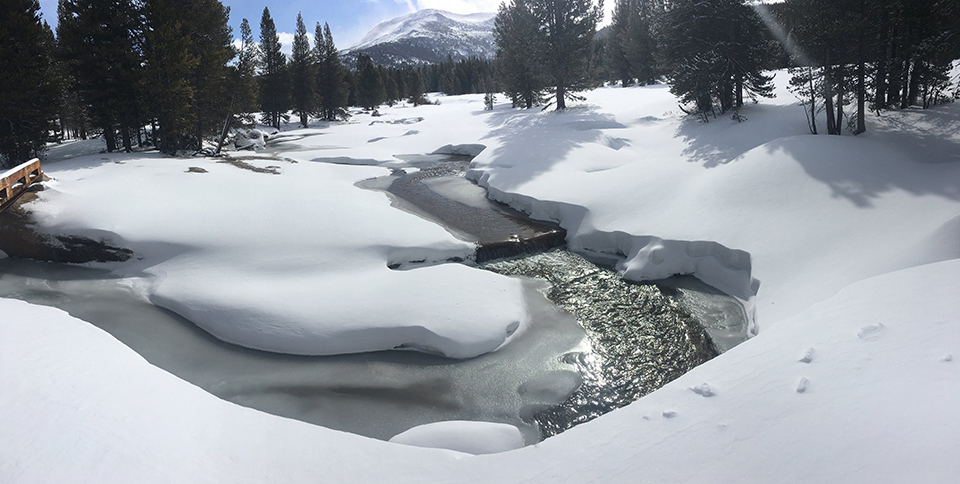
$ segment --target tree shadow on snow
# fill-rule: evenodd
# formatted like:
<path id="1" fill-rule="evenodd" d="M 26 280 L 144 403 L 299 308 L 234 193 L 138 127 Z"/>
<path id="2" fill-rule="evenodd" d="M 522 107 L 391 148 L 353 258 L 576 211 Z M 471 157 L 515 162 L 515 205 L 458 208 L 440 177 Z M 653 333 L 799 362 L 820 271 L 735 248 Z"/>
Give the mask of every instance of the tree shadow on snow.
<path id="1" fill-rule="evenodd" d="M 772 155 L 770 162 L 783 162 L 784 158 L 776 156 L 778 151 L 782 151 L 799 164 L 810 177 L 829 186 L 834 197 L 846 198 L 858 207 L 869 208 L 886 193 L 902 190 L 916 196 L 931 195 L 960 201 L 960 163 L 920 163 L 918 157 L 906 150 L 892 149 L 890 145 L 867 138 L 847 136 L 799 136 L 779 139 L 767 144 L 764 148 Z"/>
<path id="2" fill-rule="evenodd" d="M 502 143 L 492 152 L 490 166 L 510 170 L 505 182 L 497 182 L 500 188 L 508 191 L 548 171 L 555 165 L 565 159 L 572 150 L 584 144 L 600 142 L 604 134 L 599 130 L 624 128 L 625 126 L 617 122 L 612 114 L 598 113 L 596 107 L 580 105 L 569 108 L 562 112 L 540 110 L 536 108 L 525 111 L 513 109 L 491 113 L 487 121 L 492 130 L 482 139 L 499 139 Z"/>
<path id="3" fill-rule="evenodd" d="M 885 112 L 879 116 L 875 115 L 869 118 L 868 133 L 875 139 L 896 146 L 909 147 L 913 159 L 925 163 L 941 163 L 960 162 L 960 102 L 946 105 L 936 106 L 926 110 L 916 109 Z"/>
<path id="4" fill-rule="evenodd" d="M 731 118 L 731 113 L 724 114 L 705 123 L 694 116 L 686 116 L 681 122 L 674 135 L 675 138 L 681 138 L 688 145 L 681 153 L 690 162 L 702 164 L 704 168 L 713 168 L 730 162 L 742 154 L 750 150 L 779 137 L 805 134 L 809 133 L 806 127 L 801 108 L 792 105 L 746 105 L 739 113 L 747 119 L 741 123 Z"/>

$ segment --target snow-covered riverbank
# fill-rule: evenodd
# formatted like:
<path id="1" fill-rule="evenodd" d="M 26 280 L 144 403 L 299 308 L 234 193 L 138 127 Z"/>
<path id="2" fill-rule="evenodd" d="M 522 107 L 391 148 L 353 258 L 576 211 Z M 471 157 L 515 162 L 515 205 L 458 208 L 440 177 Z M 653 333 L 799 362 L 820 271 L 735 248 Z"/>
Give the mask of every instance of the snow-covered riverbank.
<path id="1" fill-rule="evenodd" d="M 385 195 L 358 189 L 352 183 L 389 172 L 386 167 L 333 165 L 314 161 L 389 161 L 394 154 L 426 152 L 451 142 L 487 145 L 471 169 L 496 197 L 567 228 L 571 247 L 626 257 L 621 266 L 630 278 L 658 277 L 680 269 L 754 302 L 759 335 L 635 403 L 527 449 L 480 457 L 378 442 L 252 411 L 217 399 L 149 365 L 109 336 L 56 310 L 0 299 L 0 362 L 4 439 L 0 440 L 0 473 L 15 482 L 230 481 L 439 482 L 887 482 L 948 480 L 960 472 L 955 436 L 960 427 L 960 301 L 960 104 L 871 118 L 867 136 L 811 137 L 790 93 L 744 108 L 745 124 L 723 118 L 704 124 L 680 117 L 665 86 L 599 89 L 566 113 L 483 109 L 482 96 L 443 97 L 440 106 L 386 108 L 381 118 L 358 115 L 349 123 L 291 132 L 281 159 L 244 160 L 256 166 L 276 165 L 280 174 L 257 173 L 206 159 L 173 159 L 150 155 L 95 154 L 44 165 L 56 182 L 31 206 L 40 229 L 109 239 L 143 259 L 109 266 L 134 278 L 146 297 L 184 314 L 225 339 L 299 352 L 300 334 L 314 336 L 311 344 L 352 351 L 409 343 L 463 356 L 493 350 L 524 320 L 521 288 L 514 280 L 443 262 L 473 249 L 432 224 L 391 207 Z M 441 263 L 404 272 L 386 269 L 391 262 L 419 260 Z M 192 165 L 208 173 L 187 173 Z"/>

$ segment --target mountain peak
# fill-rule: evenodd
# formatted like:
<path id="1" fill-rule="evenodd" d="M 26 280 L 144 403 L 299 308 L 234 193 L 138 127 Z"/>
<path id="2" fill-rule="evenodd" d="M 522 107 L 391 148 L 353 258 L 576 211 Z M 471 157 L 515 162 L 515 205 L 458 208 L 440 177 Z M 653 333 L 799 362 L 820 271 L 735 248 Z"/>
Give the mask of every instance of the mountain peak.
<path id="1" fill-rule="evenodd" d="M 473 56 L 491 58 L 496 53 L 492 33 L 495 13 L 457 14 L 437 9 L 425 9 L 380 23 L 364 36 L 359 43 L 345 51 L 347 55 L 362 52 L 370 55 L 374 62 L 386 65 L 433 63 L 443 61 L 448 57 L 459 59 Z"/>

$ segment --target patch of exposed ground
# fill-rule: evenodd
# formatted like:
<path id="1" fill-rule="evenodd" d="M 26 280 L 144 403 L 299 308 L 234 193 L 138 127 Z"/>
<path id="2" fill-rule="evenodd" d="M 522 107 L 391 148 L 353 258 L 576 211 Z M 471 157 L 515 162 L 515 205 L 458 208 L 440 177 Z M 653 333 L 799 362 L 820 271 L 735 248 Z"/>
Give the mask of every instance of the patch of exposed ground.
<path id="1" fill-rule="evenodd" d="M 29 210 L 25 209 L 24 205 L 37 199 L 35 192 L 27 192 L 15 204 L 0 214 L 0 250 L 12 257 L 25 258 L 46 261 L 66 263 L 109 262 L 125 261 L 134 255 L 132 250 L 126 248 L 112 246 L 105 240 L 96 240 L 81 236 L 44 234 L 34 230 Z"/>

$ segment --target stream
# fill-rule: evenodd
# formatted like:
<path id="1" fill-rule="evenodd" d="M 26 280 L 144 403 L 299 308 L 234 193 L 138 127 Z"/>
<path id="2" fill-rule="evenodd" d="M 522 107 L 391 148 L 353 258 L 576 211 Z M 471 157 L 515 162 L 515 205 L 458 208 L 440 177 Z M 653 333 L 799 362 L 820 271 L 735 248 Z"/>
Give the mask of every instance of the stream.
<path id="1" fill-rule="evenodd" d="M 525 215 L 486 198 L 485 191 L 462 177 L 470 158 L 420 154 L 397 158 L 391 175 L 358 183 L 361 188 L 385 191 L 396 207 L 440 224 L 457 237 L 478 243 L 475 264 L 481 269 L 522 278 L 530 325 L 495 352 L 464 361 L 411 352 L 388 352 L 316 357 L 282 355 L 244 348 L 219 341 L 179 315 L 146 302 L 128 281 L 96 268 L 14 258 L 0 260 L 0 296 L 59 308 L 110 333 L 151 363 L 223 399 L 266 412 L 379 439 L 387 439 L 414 426 L 445 420 L 471 420 L 505 423 L 518 427 L 529 445 L 633 401 L 746 339 L 746 320 L 740 303 L 691 277 L 678 277 L 655 284 L 637 284 L 625 281 L 612 270 L 564 249 L 564 230 L 553 224 L 531 221 Z"/>

